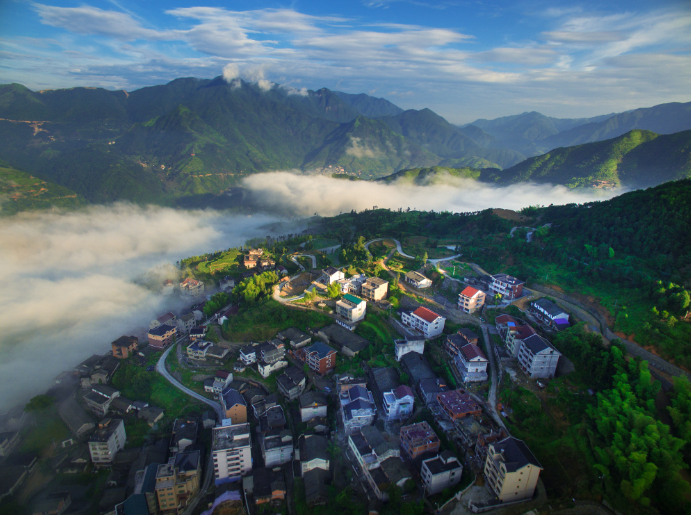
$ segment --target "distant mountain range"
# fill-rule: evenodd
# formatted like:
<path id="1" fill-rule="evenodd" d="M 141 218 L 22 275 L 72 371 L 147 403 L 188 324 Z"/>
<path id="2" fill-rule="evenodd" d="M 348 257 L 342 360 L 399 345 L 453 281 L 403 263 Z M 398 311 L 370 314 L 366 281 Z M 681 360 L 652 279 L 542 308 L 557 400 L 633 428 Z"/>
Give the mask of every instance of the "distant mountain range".
<path id="1" fill-rule="evenodd" d="M 182 78 L 166 84 L 129 92 L 90 88 L 77 88 L 34 92 L 19 84 L 0 85 L 0 157 L 8 167 L 65 187 L 81 201 L 99 203 L 122 199 L 143 202 L 173 204 L 226 191 L 251 174 L 273 170 L 342 170 L 364 179 L 383 178 L 399 170 L 440 166 L 449 169 L 477 169 L 477 179 L 503 182 L 551 179 L 573 186 L 593 183 L 584 168 L 570 172 L 562 166 L 537 164 L 534 157 L 559 146 L 598 141 L 624 134 L 633 129 L 646 129 L 665 134 L 691 129 L 691 104 L 668 104 L 619 114 L 583 119 L 555 119 L 532 113 L 490 120 L 480 120 L 459 128 L 428 109 L 405 111 L 385 99 L 327 90 L 308 91 L 275 85 L 268 90 L 240 80 L 229 84 L 221 78 L 210 79 Z M 672 157 L 649 159 L 641 154 L 637 162 L 671 163 Z M 657 173 L 658 177 L 679 175 L 670 171 Z"/>

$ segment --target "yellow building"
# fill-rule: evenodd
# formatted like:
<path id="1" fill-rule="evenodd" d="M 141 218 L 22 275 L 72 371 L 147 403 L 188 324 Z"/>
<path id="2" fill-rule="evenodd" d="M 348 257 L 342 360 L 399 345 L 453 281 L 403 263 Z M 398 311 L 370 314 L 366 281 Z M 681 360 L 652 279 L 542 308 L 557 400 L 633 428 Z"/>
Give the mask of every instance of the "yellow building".
<path id="1" fill-rule="evenodd" d="M 170 458 L 167 464 L 159 465 L 156 476 L 156 484 L 155 489 L 160 510 L 164 513 L 181 513 L 187 505 L 189 500 L 198 492 L 200 487 L 201 463 L 200 450 L 190 452 L 181 452 Z"/>
<path id="2" fill-rule="evenodd" d="M 509 437 L 496 443 L 488 445 L 488 453 L 486 459 L 484 471 L 488 488 L 503 502 L 508 502 L 531 498 L 533 496 L 542 467 L 524 442 L 513 437 Z"/>
<path id="3" fill-rule="evenodd" d="M 369 277 L 362 286 L 362 297 L 371 301 L 377 301 L 385 299 L 387 296 L 389 283 L 386 281 L 377 277 Z"/>

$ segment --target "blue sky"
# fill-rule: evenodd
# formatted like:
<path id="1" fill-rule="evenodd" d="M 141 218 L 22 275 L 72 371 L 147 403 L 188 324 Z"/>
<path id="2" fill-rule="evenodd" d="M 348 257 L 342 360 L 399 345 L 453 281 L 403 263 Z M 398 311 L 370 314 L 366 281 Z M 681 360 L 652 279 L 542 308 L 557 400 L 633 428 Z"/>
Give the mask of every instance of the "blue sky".
<path id="1" fill-rule="evenodd" d="M 36 90 L 83 86 L 131 90 L 186 76 L 209 78 L 223 74 L 258 81 L 280 83 L 299 89 L 324 87 L 354 93 L 363 92 L 386 98 L 404 108 L 430 108 L 456 124 L 535 110 L 556 117 L 584 117 L 675 101 L 691 102 L 691 2 L 685 1 L 528 2 L 353 0 L 348 2 L 171 0 L 45 0 L 35 2 L 0 0 L 0 83 L 17 82 Z"/>

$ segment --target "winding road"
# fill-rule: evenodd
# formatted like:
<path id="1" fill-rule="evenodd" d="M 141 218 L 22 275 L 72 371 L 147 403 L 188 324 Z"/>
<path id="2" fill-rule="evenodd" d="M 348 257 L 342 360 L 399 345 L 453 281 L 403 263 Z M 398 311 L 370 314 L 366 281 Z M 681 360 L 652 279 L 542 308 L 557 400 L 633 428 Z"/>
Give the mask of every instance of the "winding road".
<path id="1" fill-rule="evenodd" d="M 317 268 L 317 261 L 315 256 L 308 254 L 296 254 L 288 258 L 294 263 L 300 267 L 301 271 L 305 271 L 305 270 L 304 266 L 297 261 L 296 257 L 304 257 L 309 258 L 312 260 L 312 264 L 313 264 L 312 268 L 315 269 Z"/>
<path id="2" fill-rule="evenodd" d="M 394 241 L 396 245 L 398 253 L 405 257 L 409 259 L 414 259 L 416 258 L 405 253 L 404 254 L 400 241 L 393 238 L 378 238 L 369 241 L 365 243 L 365 247 L 368 251 L 371 244 L 378 241 L 389 240 Z M 460 257 L 463 254 L 457 254 L 457 255 L 446 257 L 447 258 L 428 259 L 427 262 L 432 264 L 436 264 L 443 261 L 446 261 Z"/>

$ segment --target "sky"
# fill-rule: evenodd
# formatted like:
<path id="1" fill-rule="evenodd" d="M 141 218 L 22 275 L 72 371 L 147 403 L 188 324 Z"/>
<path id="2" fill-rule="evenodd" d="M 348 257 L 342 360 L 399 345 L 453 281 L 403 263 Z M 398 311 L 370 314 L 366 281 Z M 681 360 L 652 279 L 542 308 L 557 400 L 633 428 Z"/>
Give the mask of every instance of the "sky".
<path id="1" fill-rule="evenodd" d="M 493 118 L 535 110 L 554 117 L 586 117 L 666 103 L 691 101 L 691 4 L 688 0 L 646 1 L 494 1 L 352 0 L 348 2 L 305 1 L 127 0 L 0 0 L 0 83 L 17 82 L 35 90 L 85 86 L 132 90 L 182 77 L 214 78 L 228 65 L 246 80 L 264 80 L 299 88 L 336 90 L 385 98 L 405 109 L 430 108 L 453 123 L 467 123 L 479 118 Z"/>

